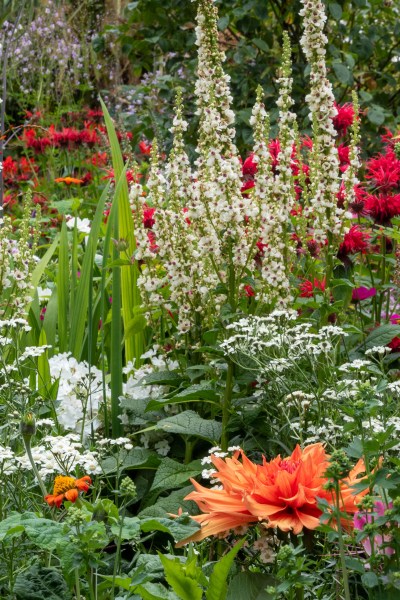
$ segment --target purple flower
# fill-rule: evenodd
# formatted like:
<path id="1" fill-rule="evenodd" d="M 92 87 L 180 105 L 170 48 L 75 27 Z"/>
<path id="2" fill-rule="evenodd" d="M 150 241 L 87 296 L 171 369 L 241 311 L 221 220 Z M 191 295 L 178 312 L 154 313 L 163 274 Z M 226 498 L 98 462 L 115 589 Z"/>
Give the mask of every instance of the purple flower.
<path id="1" fill-rule="evenodd" d="M 390 323 L 395 325 L 400 324 L 400 315 L 398 314 L 394 314 L 389 317 Z"/>
<path id="2" fill-rule="evenodd" d="M 354 517 L 354 527 L 358 530 L 363 531 L 366 524 L 372 522 L 372 517 L 381 517 L 385 515 L 386 505 L 380 501 L 374 503 L 374 511 L 371 513 L 356 513 Z M 385 554 L 389 556 L 394 554 L 394 549 L 388 546 L 382 547 L 385 544 L 391 541 L 391 536 L 387 535 L 376 535 L 374 538 L 374 551 L 379 554 Z M 371 539 L 367 537 L 362 540 L 362 544 L 367 554 L 371 556 L 372 552 Z M 392 508 L 393 504 L 389 502 L 388 508 Z"/>
<path id="3" fill-rule="evenodd" d="M 361 301 L 374 296 L 377 294 L 376 288 L 367 288 L 363 286 L 353 289 L 352 296 L 352 300 L 355 301 Z"/>

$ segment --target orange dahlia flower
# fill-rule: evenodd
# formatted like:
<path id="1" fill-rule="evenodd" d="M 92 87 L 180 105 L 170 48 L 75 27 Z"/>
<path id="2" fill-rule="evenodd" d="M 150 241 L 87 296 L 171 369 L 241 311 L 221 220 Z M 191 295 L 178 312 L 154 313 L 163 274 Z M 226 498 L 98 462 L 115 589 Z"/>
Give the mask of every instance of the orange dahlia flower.
<path id="1" fill-rule="evenodd" d="M 80 491 L 87 492 L 92 482 L 90 476 L 85 476 L 79 479 L 67 476 L 57 475 L 54 482 L 53 494 L 46 495 L 44 499 L 50 506 L 55 506 L 59 509 L 64 499 L 74 503 L 78 498 Z"/>
<path id="2" fill-rule="evenodd" d="M 74 184 L 80 184 L 84 183 L 84 180 L 68 176 L 67 177 L 57 178 L 54 181 L 57 183 L 66 183 L 67 185 Z"/>
<path id="3" fill-rule="evenodd" d="M 329 458 L 321 442 L 308 446 L 303 450 L 297 445 L 291 456 L 282 459 L 280 455 L 268 462 L 264 457 L 262 465 L 256 465 L 249 460 L 242 451 L 237 451 L 232 458 L 223 459 L 213 456 L 211 458 L 216 470 L 213 476 L 218 478 L 222 485 L 222 489 L 208 489 L 191 479 L 195 489 L 184 499 L 195 501 L 204 514 L 192 517 L 203 526 L 194 535 L 179 544 L 183 545 L 190 541 L 199 541 L 211 535 L 225 534 L 231 529 L 254 522 L 262 521 L 267 527 L 276 527 L 286 532 L 291 531 L 297 535 L 305 528 L 314 529 L 319 525 L 322 512 L 318 505 L 318 499 L 324 499 L 333 504 L 332 493 L 323 488 L 328 480 L 324 475 L 329 465 Z M 350 474 L 341 491 L 341 509 L 355 512 L 360 495 L 353 495 L 351 487 L 359 473 L 365 470 L 361 460 Z"/>

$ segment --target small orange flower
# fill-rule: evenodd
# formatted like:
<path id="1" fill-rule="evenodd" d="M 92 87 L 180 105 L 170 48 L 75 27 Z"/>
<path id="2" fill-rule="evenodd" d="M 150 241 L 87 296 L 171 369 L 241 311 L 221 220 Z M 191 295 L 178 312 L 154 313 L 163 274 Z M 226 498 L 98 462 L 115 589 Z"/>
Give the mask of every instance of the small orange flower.
<path id="1" fill-rule="evenodd" d="M 85 476 L 79 479 L 67 476 L 57 475 L 54 482 L 53 494 L 46 495 L 44 499 L 51 506 L 55 506 L 59 509 L 64 499 L 65 499 L 73 503 L 78 499 L 79 491 L 87 492 L 92 482 L 90 476 Z"/>
<path id="2" fill-rule="evenodd" d="M 66 183 L 67 185 L 74 184 L 83 184 L 84 182 L 84 180 L 68 176 L 67 177 L 57 178 L 54 181 L 57 183 Z"/>

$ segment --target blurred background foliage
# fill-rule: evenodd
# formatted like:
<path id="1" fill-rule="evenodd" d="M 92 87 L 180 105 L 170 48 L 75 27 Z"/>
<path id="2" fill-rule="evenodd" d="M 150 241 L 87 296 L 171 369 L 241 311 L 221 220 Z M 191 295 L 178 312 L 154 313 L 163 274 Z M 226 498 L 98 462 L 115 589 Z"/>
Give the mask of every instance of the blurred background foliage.
<path id="1" fill-rule="evenodd" d="M 52 5 L 65 15 L 65 35 L 72 35 L 81 43 L 81 60 L 84 74 L 73 86 L 67 72 L 56 85 L 67 88 L 63 93 L 41 83 L 41 96 L 24 94 L 18 84 L 19 74 L 10 66 L 10 105 L 15 112 L 34 107 L 35 102 L 52 110 L 66 103 L 95 104 L 100 91 L 113 112 L 139 137 L 151 138 L 157 136 L 167 149 L 173 97 L 178 84 L 184 88 L 187 116 L 193 115 L 193 88 L 196 63 L 195 28 L 196 3 L 188 0 L 90 0 L 38 1 L 26 0 L 22 22 L 26 28 L 42 10 Z M 378 143 L 377 131 L 383 132 L 385 127 L 395 129 L 400 120 L 400 2 L 388 0 L 327 0 L 328 63 L 337 101 L 342 103 L 350 101 L 352 88 L 357 90 L 363 112 L 363 149 L 371 152 Z M 282 32 L 288 30 L 293 47 L 294 81 L 294 97 L 302 131 L 309 127 L 304 97 L 308 87 L 306 66 L 300 44 L 302 34 L 299 13 L 301 7 L 300 0 L 215 0 L 219 10 L 220 41 L 227 54 L 226 68 L 232 79 L 232 88 L 237 119 L 238 143 L 242 150 L 250 144 L 249 118 L 258 83 L 263 86 L 273 126 L 276 119 L 276 75 L 280 60 Z M 11 1 L 2 3 L 3 8 L 10 8 L 11 21 L 21 3 Z M 46 81 L 56 77 L 56 65 L 52 65 Z M 40 63 L 30 66 L 40 79 Z M 196 131 L 196 119 L 191 117 L 192 133 Z"/>

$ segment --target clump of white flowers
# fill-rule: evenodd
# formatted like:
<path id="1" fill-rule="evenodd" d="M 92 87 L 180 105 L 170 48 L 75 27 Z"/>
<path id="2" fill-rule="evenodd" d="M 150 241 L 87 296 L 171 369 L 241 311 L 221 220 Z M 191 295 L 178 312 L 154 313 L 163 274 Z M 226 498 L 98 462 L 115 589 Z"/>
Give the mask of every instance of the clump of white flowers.
<path id="1" fill-rule="evenodd" d="M 81 436 L 88 435 L 93 430 L 97 430 L 101 424 L 99 413 L 105 401 L 103 394 L 103 381 L 102 372 L 94 366 L 90 366 L 87 362 L 79 362 L 69 353 L 61 353 L 49 358 L 50 374 L 53 380 L 58 380 L 59 384 L 56 402 L 57 422 L 68 430 L 78 432 Z"/>

